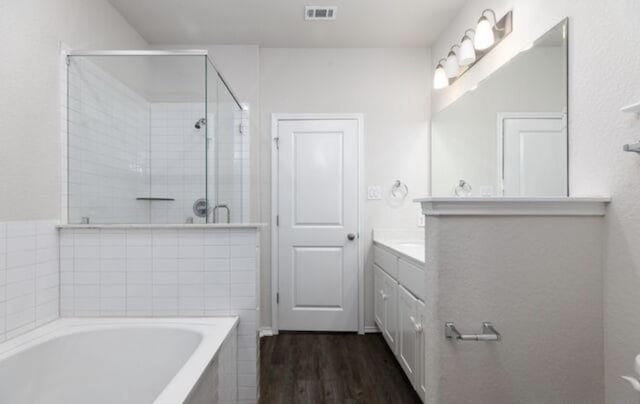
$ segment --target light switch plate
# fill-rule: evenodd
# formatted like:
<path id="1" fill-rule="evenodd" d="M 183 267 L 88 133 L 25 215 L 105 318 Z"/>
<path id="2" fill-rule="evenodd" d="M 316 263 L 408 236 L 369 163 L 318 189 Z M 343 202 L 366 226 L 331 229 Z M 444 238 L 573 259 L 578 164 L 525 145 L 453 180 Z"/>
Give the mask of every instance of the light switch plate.
<path id="1" fill-rule="evenodd" d="M 367 199 L 370 200 L 381 200 L 382 198 L 382 193 L 381 186 L 369 186 L 367 190 Z"/>
<path id="2" fill-rule="evenodd" d="M 425 217 L 423 213 L 421 211 L 418 216 L 418 218 L 417 223 L 418 227 L 425 227 Z"/>

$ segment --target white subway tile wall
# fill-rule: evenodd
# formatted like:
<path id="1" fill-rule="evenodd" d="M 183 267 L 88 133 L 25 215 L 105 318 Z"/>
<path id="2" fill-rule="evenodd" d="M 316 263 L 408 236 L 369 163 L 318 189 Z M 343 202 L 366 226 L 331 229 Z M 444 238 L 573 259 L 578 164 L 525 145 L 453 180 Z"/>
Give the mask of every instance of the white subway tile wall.
<path id="1" fill-rule="evenodd" d="M 151 112 L 151 195 L 172 198 L 176 201 L 151 203 L 151 223 L 184 223 L 188 217 L 193 217 L 195 223 L 205 223 L 204 218 L 194 217 L 192 206 L 196 200 L 208 196 L 212 205 L 225 204 L 230 207 L 231 222 L 238 223 L 249 221 L 249 125 L 248 112 L 237 109 L 234 104 L 220 102 L 216 111 L 207 111 L 207 125 L 196 130 L 195 123 L 205 115 L 205 103 L 154 103 L 150 104 Z M 205 162 L 205 136 L 209 136 L 209 148 L 207 160 Z M 221 212 L 220 221 L 226 220 L 226 212 Z"/>
<path id="2" fill-rule="evenodd" d="M 80 223 L 82 217 L 88 217 L 93 223 L 147 223 L 149 219 L 149 203 L 135 200 L 139 196 L 149 196 L 149 129 L 150 121 L 149 104 L 144 98 L 115 78 L 95 63 L 84 57 L 72 57 L 68 69 L 68 209 L 68 219 L 70 223 Z"/>
<path id="3" fill-rule="evenodd" d="M 172 201 L 151 203 L 151 223 L 184 223 L 188 217 L 192 217 L 195 223 L 204 223 L 205 219 L 194 216 L 192 206 L 197 199 L 207 197 L 206 174 L 205 138 L 208 128 L 204 125 L 199 129 L 195 129 L 196 122 L 205 116 L 205 105 L 203 101 L 199 103 L 150 103 L 151 115 L 151 135 L 150 139 L 151 161 L 151 195 L 158 197 L 166 197 L 176 199 Z"/>
<path id="4" fill-rule="evenodd" d="M 60 308 L 62 316 L 118 317 L 127 316 L 219 316 L 236 315 L 240 317 L 238 332 L 238 362 L 239 398 L 241 403 L 255 403 L 257 397 L 259 270 L 258 261 L 259 238 L 257 229 L 60 229 L 60 267 L 61 285 Z"/>
<path id="5" fill-rule="evenodd" d="M 57 221 L 22 221 L 18 222 L 0 222 L 0 342 L 10 339 L 58 318 L 59 295 L 58 248 L 58 234 L 56 229 Z"/>

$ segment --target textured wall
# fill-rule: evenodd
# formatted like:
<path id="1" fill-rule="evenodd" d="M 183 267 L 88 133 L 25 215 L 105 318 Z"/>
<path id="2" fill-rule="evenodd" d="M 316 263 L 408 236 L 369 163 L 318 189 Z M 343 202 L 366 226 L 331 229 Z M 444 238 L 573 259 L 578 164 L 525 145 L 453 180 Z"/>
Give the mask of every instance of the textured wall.
<path id="1" fill-rule="evenodd" d="M 438 382 L 439 402 L 465 404 L 519 403 L 523 404 L 602 403 L 604 391 L 601 365 L 603 361 L 602 306 L 602 259 L 603 217 L 427 217 L 427 263 L 438 275 L 437 353 L 439 357 Z M 482 321 L 491 321 L 504 339 L 498 343 L 452 342 L 445 339 L 442 327 L 446 321 L 453 321 L 462 333 L 480 333 Z"/>
<path id="2" fill-rule="evenodd" d="M 0 1 L 0 52 L 6 59 L 0 66 L 0 78 L 3 87 L 0 93 L 0 109 L 2 113 L 0 127 L 2 146 L 0 150 L 0 220 L 47 219 L 59 217 L 60 140 L 60 108 L 61 102 L 59 85 L 60 65 L 60 40 L 75 49 L 104 48 L 145 48 L 146 43 L 113 8 L 106 0 L 30 0 L 26 1 Z"/>
<path id="3" fill-rule="evenodd" d="M 640 133 L 640 122 L 633 116 L 623 114 L 618 110 L 623 106 L 640 100 L 640 83 L 637 79 L 637 69 L 640 64 L 640 32 L 637 28 L 637 17 L 640 13 L 640 2 L 633 0 L 620 0 L 612 2 L 593 0 L 545 0 L 541 1 L 519 0 L 484 0 L 470 2 L 442 35 L 433 48 L 432 64 L 456 41 L 464 30 L 474 24 L 483 8 L 494 7 L 499 14 L 510 7 L 514 10 L 514 32 L 511 36 L 449 90 L 433 93 L 434 110 L 438 110 L 455 98 L 563 18 L 570 17 L 569 39 L 570 43 L 569 82 L 570 187 L 573 195 L 610 194 L 614 200 L 605 219 L 604 301 L 606 402 L 611 403 L 630 403 L 638 401 L 636 395 L 619 376 L 632 372 L 632 360 L 640 351 L 640 318 L 637 314 L 640 306 L 640 230 L 639 210 L 640 190 L 637 185 L 640 181 L 640 159 L 635 155 L 621 152 L 621 144 L 637 141 Z"/>

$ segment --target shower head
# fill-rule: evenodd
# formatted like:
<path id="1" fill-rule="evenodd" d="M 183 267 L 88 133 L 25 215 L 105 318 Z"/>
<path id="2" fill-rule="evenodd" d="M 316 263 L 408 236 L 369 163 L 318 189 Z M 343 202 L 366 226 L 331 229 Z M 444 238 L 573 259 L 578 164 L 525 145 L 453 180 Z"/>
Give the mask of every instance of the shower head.
<path id="1" fill-rule="evenodd" d="M 199 130 L 200 128 L 201 130 L 202 126 L 206 125 L 206 120 L 205 118 L 201 118 L 194 124 L 195 128 Z"/>

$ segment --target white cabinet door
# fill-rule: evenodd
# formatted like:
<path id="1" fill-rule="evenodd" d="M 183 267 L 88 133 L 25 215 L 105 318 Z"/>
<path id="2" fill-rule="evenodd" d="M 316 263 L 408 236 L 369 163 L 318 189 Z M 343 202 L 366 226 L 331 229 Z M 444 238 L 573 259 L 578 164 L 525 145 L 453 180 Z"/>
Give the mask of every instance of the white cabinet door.
<path id="1" fill-rule="evenodd" d="M 383 335 L 394 354 L 397 353 L 398 327 L 398 292 L 399 286 L 396 281 L 385 273 L 383 273 L 384 290 L 383 301 L 384 299 Z"/>
<path id="2" fill-rule="evenodd" d="M 384 275 L 382 269 L 374 264 L 374 315 L 375 323 L 382 332 L 384 329 L 384 295 L 385 297 L 384 288 Z"/>
<path id="3" fill-rule="evenodd" d="M 417 334 L 418 346 L 417 371 L 417 379 L 416 388 L 424 403 L 426 398 L 427 382 L 426 367 L 427 363 L 426 352 L 426 335 L 424 332 L 424 328 L 427 323 L 426 304 L 418 299 L 417 304 L 417 317 L 418 321 Z"/>
<path id="4" fill-rule="evenodd" d="M 403 287 L 399 285 L 399 297 L 398 301 L 399 309 L 399 319 L 398 353 L 397 355 L 401 365 L 410 380 L 415 388 L 417 379 L 418 367 L 417 361 L 419 348 L 416 329 L 418 322 L 416 318 L 417 312 L 417 299 Z"/>

